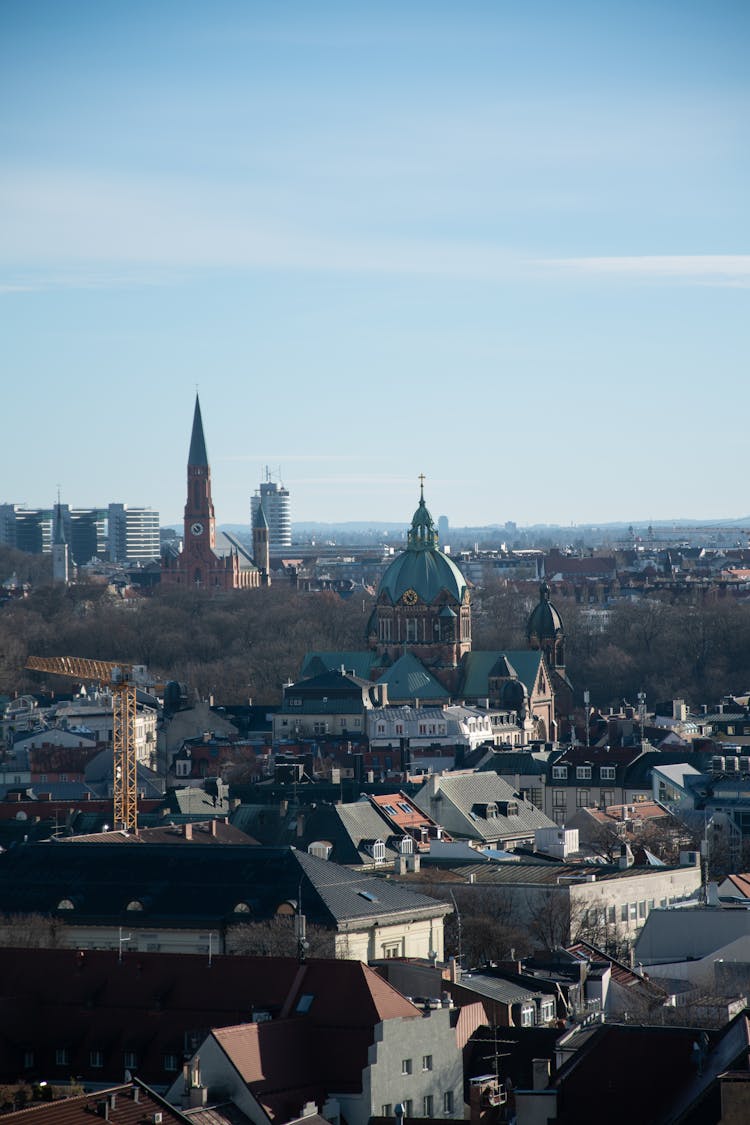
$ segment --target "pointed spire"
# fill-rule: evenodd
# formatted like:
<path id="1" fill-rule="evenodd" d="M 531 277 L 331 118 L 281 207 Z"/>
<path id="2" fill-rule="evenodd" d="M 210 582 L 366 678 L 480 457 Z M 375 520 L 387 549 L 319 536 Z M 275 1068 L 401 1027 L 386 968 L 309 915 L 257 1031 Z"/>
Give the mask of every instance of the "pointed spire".
<path id="1" fill-rule="evenodd" d="M 194 417 L 188 461 L 188 465 L 208 467 L 208 459 L 206 450 L 200 406 L 198 393 L 196 396 Z"/>
<path id="2" fill-rule="evenodd" d="M 66 543 L 59 488 L 58 487 L 57 502 L 55 508 L 55 517 L 53 539 L 53 545 L 63 545 Z"/>
<path id="3" fill-rule="evenodd" d="M 254 518 L 254 527 L 259 530 L 269 530 L 269 525 L 261 502 L 257 507 Z"/>

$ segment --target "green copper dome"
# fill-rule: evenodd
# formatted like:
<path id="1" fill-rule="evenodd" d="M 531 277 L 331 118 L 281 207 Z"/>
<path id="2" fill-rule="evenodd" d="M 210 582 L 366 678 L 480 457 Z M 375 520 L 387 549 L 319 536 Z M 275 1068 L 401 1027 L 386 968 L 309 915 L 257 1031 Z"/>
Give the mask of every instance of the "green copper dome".
<path id="1" fill-rule="evenodd" d="M 386 570 L 380 583 L 379 594 L 387 593 L 395 605 L 409 591 L 413 591 L 419 601 L 430 604 L 444 590 L 460 604 L 467 586 L 466 580 L 460 570 L 450 558 L 438 549 L 438 535 L 431 515 L 425 504 L 422 483 L 419 505 L 414 515 L 408 535 L 406 550 L 395 559 Z"/>

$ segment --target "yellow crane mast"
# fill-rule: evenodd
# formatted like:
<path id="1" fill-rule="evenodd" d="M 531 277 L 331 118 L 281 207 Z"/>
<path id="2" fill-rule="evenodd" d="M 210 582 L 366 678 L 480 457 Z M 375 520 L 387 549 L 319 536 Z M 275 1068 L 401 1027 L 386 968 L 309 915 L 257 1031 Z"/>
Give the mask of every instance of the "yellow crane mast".
<path id="1" fill-rule="evenodd" d="M 136 722 L 136 686 L 158 687 L 162 685 L 148 684 L 140 666 L 76 657 L 41 657 L 29 656 L 26 665 L 28 669 L 80 680 L 96 680 L 111 689 L 113 700 L 113 814 L 115 828 L 137 831 L 137 785 L 135 736 Z"/>

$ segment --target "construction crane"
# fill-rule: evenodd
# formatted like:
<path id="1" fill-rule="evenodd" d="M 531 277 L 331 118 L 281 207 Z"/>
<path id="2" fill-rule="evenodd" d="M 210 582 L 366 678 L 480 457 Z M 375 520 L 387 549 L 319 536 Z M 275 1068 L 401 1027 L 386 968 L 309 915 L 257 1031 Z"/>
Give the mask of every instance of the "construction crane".
<path id="1" fill-rule="evenodd" d="M 129 831 L 137 831 L 137 767 L 135 740 L 136 718 L 136 688 L 160 690 L 163 686 L 149 680 L 146 670 L 143 666 L 75 657 L 41 657 L 29 656 L 26 665 L 28 669 L 67 677 L 78 680 L 97 680 L 111 690 L 113 701 L 113 798 L 115 827 Z"/>

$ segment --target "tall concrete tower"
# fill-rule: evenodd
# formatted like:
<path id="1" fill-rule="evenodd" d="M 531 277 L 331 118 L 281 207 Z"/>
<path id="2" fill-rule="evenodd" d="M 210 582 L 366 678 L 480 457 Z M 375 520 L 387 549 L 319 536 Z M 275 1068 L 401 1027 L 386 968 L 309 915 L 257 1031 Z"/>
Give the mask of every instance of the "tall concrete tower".
<path id="1" fill-rule="evenodd" d="M 282 556 L 291 549 L 290 493 L 281 483 L 272 480 L 268 467 L 266 467 L 266 479 L 262 482 L 251 499 L 251 521 L 254 528 L 258 509 L 261 505 L 268 525 L 270 556 Z"/>

